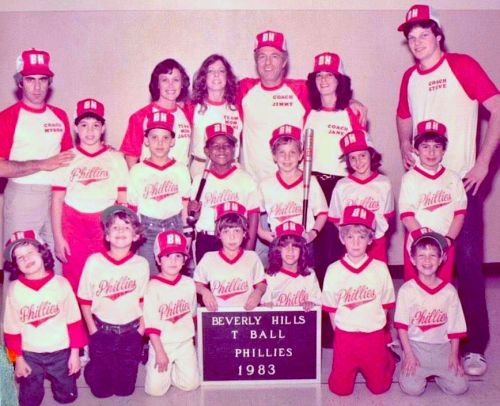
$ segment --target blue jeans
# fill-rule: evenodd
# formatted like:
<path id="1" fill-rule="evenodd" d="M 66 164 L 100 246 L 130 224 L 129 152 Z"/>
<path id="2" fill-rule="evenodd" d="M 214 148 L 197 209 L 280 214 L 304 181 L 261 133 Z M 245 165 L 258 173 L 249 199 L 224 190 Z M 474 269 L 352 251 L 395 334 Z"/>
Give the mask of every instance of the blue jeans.
<path id="1" fill-rule="evenodd" d="M 23 354 L 25 360 L 32 370 L 31 374 L 27 377 L 23 378 L 19 378 L 19 402 L 21 406 L 37 406 L 41 404 L 44 397 L 44 378 L 46 377 L 50 380 L 52 393 L 55 400 L 60 403 L 70 403 L 76 400 L 77 396 L 76 375 L 68 375 L 69 371 L 67 366 L 70 353 L 68 348 L 63 350 L 46 353 L 39 353 L 24 351 Z"/>
<path id="2" fill-rule="evenodd" d="M 489 325 L 485 294 L 485 279 L 482 271 L 483 257 L 483 205 L 484 197 L 479 188 L 478 194 L 474 197 L 470 191 L 467 195 L 468 199 L 467 211 L 463 227 L 456 242 L 455 262 L 457 273 L 457 288 L 463 309 L 467 326 L 467 337 L 462 346 L 463 353 L 471 352 L 484 354 L 489 340 Z"/>
<path id="3" fill-rule="evenodd" d="M 161 232 L 168 230 L 176 230 L 182 233 L 183 229 L 182 219 L 180 214 L 179 214 L 166 219 L 157 219 L 141 215 L 141 223 L 143 226 L 146 240 L 139 249 L 139 254 L 147 259 L 149 263 L 151 276 L 158 274 L 158 266 L 155 259 L 153 247 L 157 235 Z"/>

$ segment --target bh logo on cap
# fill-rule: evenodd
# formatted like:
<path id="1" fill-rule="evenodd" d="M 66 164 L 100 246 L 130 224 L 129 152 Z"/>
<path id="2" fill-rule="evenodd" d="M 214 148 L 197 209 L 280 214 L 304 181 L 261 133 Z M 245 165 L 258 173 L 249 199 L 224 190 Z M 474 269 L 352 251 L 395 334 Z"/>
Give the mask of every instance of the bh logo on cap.
<path id="1" fill-rule="evenodd" d="M 298 236 L 302 236 L 304 229 L 302 225 L 291 221 L 286 221 L 276 227 L 276 235 L 278 238 L 284 236 L 291 235 Z"/>
<path id="2" fill-rule="evenodd" d="M 441 136 L 446 137 L 446 126 L 443 124 L 431 119 L 426 121 L 420 122 L 417 126 L 417 134 L 422 134 L 430 132 L 435 133 Z"/>
<path id="3" fill-rule="evenodd" d="M 246 215 L 246 208 L 242 205 L 239 203 L 235 201 L 228 201 L 223 203 L 216 206 L 216 221 L 220 219 L 223 216 L 229 214 L 237 214 L 243 217 L 247 216 Z"/>
<path id="4" fill-rule="evenodd" d="M 340 226 L 359 224 L 364 226 L 373 230 L 375 229 L 375 214 L 371 211 L 367 209 L 362 206 L 349 206 L 345 208 L 342 218 Z"/>
<path id="5" fill-rule="evenodd" d="M 104 117 L 104 105 L 98 101 L 94 99 L 88 98 L 90 99 L 83 99 L 77 103 L 77 117 L 87 113 L 91 113 L 96 115 L 102 118 Z"/>
<path id="6" fill-rule="evenodd" d="M 268 30 L 261 33 L 256 36 L 254 51 L 255 51 L 265 46 L 269 46 L 275 48 L 280 51 L 284 52 L 287 50 L 286 41 L 283 34 L 279 32 L 276 32 Z"/>
<path id="7" fill-rule="evenodd" d="M 358 151 L 367 150 L 369 147 L 366 134 L 363 130 L 355 130 L 348 133 L 341 139 L 340 145 L 341 143 L 341 148 L 344 154 L 348 154 L 352 152 Z"/>
<path id="8" fill-rule="evenodd" d="M 173 132 L 175 118 L 172 114 L 162 111 L 153 111 L 148 117 L 147 130 L 158 128 L 164 129 Z"/>
<path id="9" fill-rule="evenodd" d="M 337 73 L 344 74 L 344 69 L 340 57 L 334 53 L 326 52 L 316 56 L 315 59 L 314 72 L 319 72 L 324 71 L 332 73 Z"/>
<path id="10" fill-rule="evenodd" d="M 404 31 L 407 25 L 415 22 L 433 20 L 440 28 L 440 22 L 433 8 L 428 5 L 413 5 L 406 14 L 406 18 L 405 22 L 398 27 L 398 31 Z"/>
<path id="11" fill-rule="evenodd" d="M 173 253 L 179 253 L 187 255 L 187 240 L 182 234 L 175 230 L 167 230 L 158 234 L 155 240 L 154 251 L 155 257 L 159 259 L 163 255 L 169 255 Z"/>
<path id="12" fill-rule="evenodd" d="M 300 144 L 301 140 L 301 133 L 302 133 L 301 129 L 292 125 L 286 124 L 284 124 L 273 131 L 272 136 L 270 142 L 271 148 L 277 140 L 282 137 L 287 136 L 297 140 Z"/>
<path id="13" fill-rule="evenodd" d="M 24 76 L 35 75 L 55 76 L 49 67 L 50 55 L 45 51 L 32 49 L 23 52 L 16 60 L 16 72 Z"/>

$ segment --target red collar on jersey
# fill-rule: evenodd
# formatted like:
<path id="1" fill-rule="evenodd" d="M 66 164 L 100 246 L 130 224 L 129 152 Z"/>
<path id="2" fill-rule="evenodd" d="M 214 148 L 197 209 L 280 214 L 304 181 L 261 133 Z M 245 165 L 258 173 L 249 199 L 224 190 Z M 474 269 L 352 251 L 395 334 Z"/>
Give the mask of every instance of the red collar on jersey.
<path id="1" fill-rule="evenodd" d="M 276 177 L 280 184 L 286 189 L 291 189 L 300 184 L 303 182 L 303 174 L 300 175 L 298 179 L 293 182 L 289 184 L 282 178 L 279 172 L 276 172 Z"/>
<path id="2" fill-rule="evenodd" d="M 90 157 L 92 158 L 97 156 L 103 153 L 108 150 L 108 147 L 106 145 L 102 145 L 100 149 L 94 153 L 90 153 L 84 150 L 81 146 L 82 145 L 77 145 L 76 148 L 79 152 L 88 157 Z"/>
<path id="3" fill-rule="evenodd" d="M 135 255 L 133 251 L 129 251 L 129 253 L 123 258 L 119 260 L 117 260 L 109 255 L 108 251 L 103 251 L 101 252 L 105 259 L 106 259 L 110 262 L 115 265 L 119 265 L 123 264 L 129 260 Z"/>
<path id="4" fill-rule="evenodd" d="M 219 179 L 223 179 L 227 177 L 233 173 L 237 168 L 235 165 L 232 165 L 229 170 L 224 173 L 220 174 L 216 173 L 212 170 L 210 170 L 210 174 Z"/>
<path id="5" fill-rule="evenodd" d="M 175 164 L 176 160 L 174 159 L 172 159 L 165 164 L 161 166 L 154 163 L 149 160 L 144 160 L 143 163 L 148 166 L 158 170 L 161 171 L 162 171 L 170 167 Z"/>
<path id="6" fill-rule="evenodd" d="M 446 53 L 443 53 L 443 54 L 438 62 L 433 66 L 427 69 L 422 69 L 421 70 L 420 65 L 417 61 L 417 71 L 418 73 L 423 75 L 431 73 L 440 67 L 443 63 L 446 58 Z"/>
<path id="7" fill-rule="evenodd" d="M 180 272 L 174 280 L 169 280 L 160 275 L 153 276 L 151 279 L 157 280 L 168 285 L 174 286 L 181 280 L 182 276 Z"/>
<path id="8" fill-rule="evenodd" d="M 21 105 L 21 106 L 23 109 L 28 111 L 32 113 L 44 113 L 47 108 L 47 104 L 44 104 L 44 106 L 40 108 L 36 108 L 28 106 L 28 105 L 21 101 L 19 102 Z"/>
<path id="9" fill-rule="evenodd" d="M 428 172 L 423 168 L 421 168 L 415 165 L 414 168 L 415 171 L 423 176 L 434 180 L 440 177 L 445 171 L 445 167 L 442 166 L 435 174 L 431 174 Z"/>
<path id="10" fill-rule="evenodd" d="M 340 260 L 343 266 L 350 271 L 354 273 L 360 273 L 370 264 L 373 259 L 374 258 L 368 257 L 359 267 L 355 267 L 350 264 L 343 258 Z"/>
<path id="11" fill-rule="evenodd" d="M 43 286 L 44 286 L 54 277 L 54 273 L 50 270 L 48 275 L 42 278 L 38 279 L 29 279 L 24 276 L 20 276 L 18 279 L 21 283 L 30 288 L 36 291 L 40 290 Z"/>
<path id="12" fill-rule="evenodd" d="M 266 91 L 272 91 L 276 90 L 280 88 L 284 85 L 285 82 L 283 81 L 277 85 L 275 86 L 268 87 L 263 84 L 261 80 L 260 82 L 261 88 Z"/>
<path id="13" fill-rule="evenodd" d="M 177 103 L 175 107 L 171 109 L 165 108 L 161 106 L 155 102 L 153 102 L 152 104 L 151 102 L 151 107 L 153 107 L 159 109 L 161 111 L 170 112 L 168 113 L 173 113 L 177 111 Z"/>
<path id="14" fill-rule="evenodd" d="M 365 179 L 361 179 L 354 176 L 354 174 L 350 174 L 349 173 L 348 178 L 359 184 L 366 184 L 368 183 L 377 177 L 380 174 L 376 171 L 373 171 L 371 175 L 367 178 Z"/>
<path id="15" fill-rule="evenodd" d="M 294 272 L 287 270 L 283 268 L 281 268 L 279 272 L 280 272 L 288 276 L 293 278 L 297 278 L 299 275 L 299 273 L 298 272 Z"/>
<path id="16" fill-rule="evenodd" d="M 215 106 L 220 106 L 225 104 L 226 102 L 226 100 L 224 99 L 220 101 L 215 101 L 208 99 L 206 100 L 207 104 Z"/>
<path id="17" fill-rule="evenodd" d="M 234 264 L 243 256 L 244 252 L 244 250 L 240 247 L 238 254 L 232 259 L 228 258 L 223 251 L 224 250 L 219 250 L 219 254 L 222 259 L 229 264 Z"/>
<path id="18" fill-rule="evenodd" d="M 414 279 L 418 286 L 424 290 L 426 292 L 432 295 L 436 294 L 437 293 L 445 287 L 448 283 L 445 281 L 443 281 L 439 284 L 436 287 L 432 288 L 425 284 L 420 278 L 416 277 Z"/>

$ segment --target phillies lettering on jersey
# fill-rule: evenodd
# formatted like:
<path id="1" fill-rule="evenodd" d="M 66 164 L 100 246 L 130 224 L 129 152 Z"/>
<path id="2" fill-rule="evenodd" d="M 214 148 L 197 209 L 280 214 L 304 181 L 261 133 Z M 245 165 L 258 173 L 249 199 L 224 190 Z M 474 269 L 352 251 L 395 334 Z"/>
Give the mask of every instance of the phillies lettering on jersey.
<path id="1" fill-rule="evenodd" d="M 274 301 L 277 306 L 301 306 L 305 303 L 310 301 L 309 296 L 305 289 L 300 290 L 295 292 L 286 292 L 288 293 L 281 292 L 277 294 Z"/>
<path id="2" fill-rule="evenodd" d="M 338 298 L 339 304 L 344 306 L 352 310 L 364 304 L 368 303 L 376 299 L 376 293 L 374 289 L 370 289 L 365 285 L 363 285 L 355 288 L 351 287 L 345 289 L 341 289 L 338 294 Z"/>
<path id="3" fill-rule="evenodd" d="M 207 193 L 203 198 L 203 203 L 211 207 L 215 207 L 220 204 L 230 201 L 239 201 L 239 195 L 229 189 L 222 189 L 224 190 Z"/>
<path id="4" fill-rule="evenodd" d="M 424 309 L 416 312 L 411 321 L 411 324 L 417 326 L 420 330 L 425 331 L 434 328 L 438 327 L 444 324 L 448 321 L 447 314 L 440 309 L 436 309 L 430 310 Z"/>
<path id="5" fill-rule="evenodd" d="M 69 177 L 70 182 L 78 182 L 84 185 L 87 185 L 91 183 L 100 181 L 105 180 L 109 178 L 109 172 L 99 167 L 81 167 L 79 168 L 74 168 L 70 173 L 70 179 Z"/>
<path id="6" fill-rule="evenodd" d="M 444 190 L 438 190 L 438 191 L 426 193 L 421 196 L 420 204 L 423 210 L 433 211 L 439 208 L 449 204 L 452 202 L 451 194 Z"/>
<path id="7" fill-rule="evenodd" d="M 177 184 L 175 184 L 168 180 L 154 183 L 146 186 L 145 190 L 143 195 L 144 199 L 152 199 L 158 201 L 160 201 L 179 192 L 179 188 Z"/>
<path id="8" fill-rule="evenodd" d="M 45 322 L 50 319 L 58 315 L 60 311 L 58 304 L 56 304 L 46 301 L 44 301 L 37 305 L 32 304 L 32 305 L 22 307 L 20 310 L 20 320 L 24 323 L 30 324 L 37 327 Z"/>
<path id="9" fill-rule="evenodd" d="M 167 304 L 163 304 L 158 308 L 159 316 L 160 320 L 164 321 L 168 321 L 172 323 L 175 323 L 183 317 L 191 313 L 190 305 L 185 299 L 180 299 L 175 302 L 171 302 Z"/>
<path id="10" fill-rule="evenodd" d="M 346 200 L 346 207 L 351 206 L 362 206 L 367 209 L 373 212 L 375 212 L 379 210 L 380 209 L 380 205 L 379 201 L 370 196 L 368 196 L 361 198 L 351 197 L 347 199 Z"/>
<path id="11" fill-rule="evenodd" d="M 106 297 L 112 300 L 115 300 L 122 296 L 134 291 L 137 286 L 136 281 L 131 279 L 126 276 L 124 276 L 117 280 L 112 279 L 110 280 L 104 280 L 100 281 L 96 294 L 97 297 Z"/>
<path id="12" fill-rule="evenodd" d="M 302 216 L 302 205 L 297 204 L 297 203 L 292 201 L 292 202 L 283 203 L 281 202 L 273 206 L 271 206 L 269 214 L 277 219 L 280 224 L 297 216 Z"/>
<path id="13" fill-rule="evenodd" d="M 214 280 L 211 284 L 211 289 L 213 294 L 217 297 L 221 298 L 222 300 L 226 300 L 238 295 L 242 294 L 248 291 L 249 287 L 248 282 L 241 279 L 242 278 L 237 278 L 227 281 L 222 281 Z"/>

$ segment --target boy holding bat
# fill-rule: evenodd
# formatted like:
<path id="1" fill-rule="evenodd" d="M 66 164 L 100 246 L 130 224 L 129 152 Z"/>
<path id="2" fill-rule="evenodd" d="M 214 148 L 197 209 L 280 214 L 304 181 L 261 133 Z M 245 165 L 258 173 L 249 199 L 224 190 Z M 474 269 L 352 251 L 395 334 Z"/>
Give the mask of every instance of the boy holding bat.
<path id="1" fill-rule="evenodd" d="M 259 186 L 264 208 L 268 215 L 270 231 L 259 227 L 259 237 L 266 241 L 271 242 L 275 239 L 275 228 L 286 221 L 292 221 L 298 223 L 304 223 L 303 216 L 305 217 L 304 237 L 309 244 L 317 237 L 327 220 L 328 206 L 324 195 L 315 177 L 313 177 L 299 169 L 299 164 L 303 157 L 301 137 L 301 128 L 286 124 L 274 130 L 270 142 L 273 158 L 278 167 L 276 174 L 263 180 Z M 304 189 L 309 189 L 308 200 L 305 200 Z M 310 164 L 304 166 L 310 168 Z M 310 185 L 306 181 L 310 179 Z M 306 207 L 305 214 L 303 208 Z"/>

